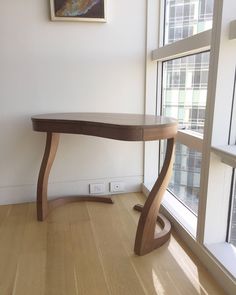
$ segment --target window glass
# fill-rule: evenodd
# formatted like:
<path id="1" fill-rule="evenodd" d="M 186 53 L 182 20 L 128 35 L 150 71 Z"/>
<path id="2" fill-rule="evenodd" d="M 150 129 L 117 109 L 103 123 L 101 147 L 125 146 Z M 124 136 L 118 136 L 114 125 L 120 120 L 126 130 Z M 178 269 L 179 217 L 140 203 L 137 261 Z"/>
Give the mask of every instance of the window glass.
<path id="1" fill-rule="evenodd" d="M 210 19 L 212 18 L 213 10 L 213 0 L 202 0 L 199 2 L 200 6 L 200 18 L 203 19 Z"/>
<path id="2" fill-rule="evenodd" d="M 229 238 L 230 236 L 229 242 L 235 246 L 236 248 L 236 179 L 235 177 L 235 182 L 233 192 L 232 208 L 231 212 L 230 221 L 230 229 Z"/>
<path id="3" fill-rule="evenodd" d="M 169 61 L 163 62 L 163 74 L 162 97 L 162 115 L 178 118 L 179 122 L 179 128 L 191 130 L 198 132 L 203 133 L 205 114 L 207 87 L 209 60 L 209 52 L 202 53 L 177 59 Z"/>
<path id="4" fill-rule="evenodd" d="M 209 61 L 209 52 L 206 52 L 198 54 L 163 62 L 162 102 L 162 115 L 178 118 L 179 123 L 179 128 L 182 129 L 192 130 L 196 132 L 203 133 L 204 128 L 207 88 Z M 189 148 L 183 144 L 177 143 L 176 145 L 175 160 L 172 177 L 168 188 L 175 197 L 196 214 L 198 210 L 198 205 L 200 181 L 200 175 L 202 155 L 198 152 Z M 163 154 L 161 150 L 161 159 Z"/>
<path id="5" fill-rule="evenodd" d="M 165 45 L 196 34 L 205 30 L 211 29 L 212 25 L 213 5 L 214 4 L 213 0 L 166 0 L 165 11 L 165 24 L 164 45 Z"/>
<path id="6" fill-rule="evenodd" d="M 181 202 L 187 207 L 195 214 L 197 215 L 198 211 L 198 205 L 200 186 L 200 177 L 202 154 L 192 149 L 190 149 L 186 146 L 180 143 L 176 143 L 175 156 L 175 160 L 173 168 L 172 177 L 168 187 L 169 191 Z M 161 163 L 163 163 L 164 153 L 163 151 L 165 147 L 163 143 L 161 146 Z"/>

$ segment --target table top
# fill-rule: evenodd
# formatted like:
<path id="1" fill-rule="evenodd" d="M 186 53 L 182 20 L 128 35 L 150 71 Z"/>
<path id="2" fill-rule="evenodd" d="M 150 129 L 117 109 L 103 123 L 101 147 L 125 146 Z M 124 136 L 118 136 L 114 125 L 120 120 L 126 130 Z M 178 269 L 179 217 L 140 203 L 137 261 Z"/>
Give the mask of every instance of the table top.
<path id="1" fill-rule="evenodd" d="M 33 130 L 43 132 L 45 132 L 79 134 L 89 135 L 114 139 L 132 141 L 139 141 L 154 140 L 174 137 L 177 132 L 177 120 L 172 118 L 160 116 L 135 114 L 101 113 L 52 113 L 50 114 L 44 114 L 32 116 Z"/>

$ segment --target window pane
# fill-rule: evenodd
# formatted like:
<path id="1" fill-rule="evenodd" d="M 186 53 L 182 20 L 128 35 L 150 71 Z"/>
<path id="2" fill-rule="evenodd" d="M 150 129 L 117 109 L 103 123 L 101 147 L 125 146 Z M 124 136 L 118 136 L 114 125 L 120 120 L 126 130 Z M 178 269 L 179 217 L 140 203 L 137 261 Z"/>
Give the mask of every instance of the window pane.
<path id="1" fill-rule="evenodd" d="M 212 25 L 212 21 L 213 9 L 214 0 L 166 0 L 165 11 L 165 24 L 164 45 L 171 43 L 176 41 L 193 35 L 206 30 L 211 29 Z"/>
<path id="2" fill-rule="evenodd" d="M 208 73 L 209 63 L 209 52 L 206 52 L 189 56 L 164 62 L 163 63 L 162 105 L 162 115 L 178 118 L 179 122 L 179 128 L 191 130 L 202 133 L 204 128 L 206 100 L 207 92 Z M 177 142 L 175 160 L 172 178 L 169 187 L 169 189 L 176 197 L 196 214 L 198 210 L 198 205 L 200 181 L 200 175 L 202 155 L 198 152 L 178 143 Z"/>
<path id="3" fill-rule="evenodd" d="M 201 166 L 202 154 L 192 149 L 190 149 L 186 146 L 176 142 L 175 159 L 171 180 L 169 184 L 169 190 L 176 198 L 197 215 L 198 211 L 198 205 L 200 185 L 200 176 Z M 163 163 L 165 145 L 163 143 L 161 146 L 161 163 Z"/>
<path id="4" fill-rule="evenodd" d="M 163 76 L 162 99 L 162 115 L 178 118 L 179 122 L 179 128 L 191 130 L 198 132 L 203 133 L 207 91 L 207 86 L 209 62 L 209 52 L 206 52 L 165 62 L 163 62 Z"/>
<path id="5" fill-rule="evenodd" d="M 235 182 L 233 195 L 232 212 L 231 218 L 229 219 L 231 219 L 230 234 L 230 238 L 229 242 L 235 246 L 236 248 L 236 179 Z"/>
<path id="6" fill-rule="evenodd" d="M 169 185 L 169 188 L 177 198 L 189 208 L 197 215 L 198 209 L 198 205 L 200 185 L 200 175 L 202 155 L 198 152 L 188 148 L 188 147 L 178 143 L 176 144 L 175 161 L 172 174 L 172 178 Z"/>

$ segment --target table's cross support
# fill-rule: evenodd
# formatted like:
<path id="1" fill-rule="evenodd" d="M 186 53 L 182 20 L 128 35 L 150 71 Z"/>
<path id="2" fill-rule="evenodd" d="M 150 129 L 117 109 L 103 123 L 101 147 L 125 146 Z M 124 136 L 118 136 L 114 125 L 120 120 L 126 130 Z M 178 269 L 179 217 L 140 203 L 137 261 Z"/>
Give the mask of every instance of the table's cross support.
<path id="1" fill-rule="evenodd" d="M 167 140 L 167 146 L 165 158 L 160 175 L 158 177 L 143 207 L 139 205 L 134 206 L 134 210 L 135 209 L 142 212 L 140 217 L 136 234 L 135 244 L 134 248 L 134 252 L 139 255 L 143 255 L 148 253 L 164 244 L 168 240 L 170 236 L 171 226 L 169 222 L 163 215 L 159 214 L 160 205 L 170 180 L 173 164 L 174 145 L 174 138 L 172 138 Z M 160 233 L 156 233 L 156 220 L 160 223 L 162 227 L 162 231 Z"/>

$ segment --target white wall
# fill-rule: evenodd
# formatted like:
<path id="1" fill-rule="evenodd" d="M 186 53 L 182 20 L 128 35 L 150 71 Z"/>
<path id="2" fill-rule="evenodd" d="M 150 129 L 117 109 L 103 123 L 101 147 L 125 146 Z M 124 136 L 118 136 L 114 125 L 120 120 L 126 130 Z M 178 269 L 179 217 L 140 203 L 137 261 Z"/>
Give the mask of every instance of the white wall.
<path id="1" fill-rule="evenodd" d="M 104 24 L 99 23 L 67 22 L 50 22 L 49 17 L 49 0 L 12 0 L 10 1 L 1 1 L 0 18 L 0 204 L 34 200 L 38 172 L 44 148 L 45 134 L 32 132 L 30 117 L 34 114 L 53 112 L 89 111 L 139 113 L 143 113 L 144 98 L 145 60 L 145 23 L 146 1 L 128 0 L 108 0 L 108 22 Z M 60 144 L 56 160 L 54 164 L 50 179 L 50 193 L 87 193 L 87 183 L 104 181 L 107 187 L 110 179 L 126 181 L 130 190 L 137 190 L 142 181 L 143 169 L 143 143 L 128 143 L 92 137 L 67 135 L 63 135 Z"/>

